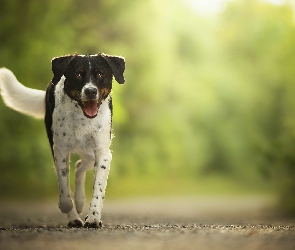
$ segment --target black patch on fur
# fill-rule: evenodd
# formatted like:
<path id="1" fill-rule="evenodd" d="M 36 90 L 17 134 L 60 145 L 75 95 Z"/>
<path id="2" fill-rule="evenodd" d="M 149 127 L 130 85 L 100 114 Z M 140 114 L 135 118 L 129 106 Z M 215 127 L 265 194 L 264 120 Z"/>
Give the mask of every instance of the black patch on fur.
<path id="1" fill-rule="evenodd" d="M 45 122 L 46 130 L 49 142 L 51 147 L 52 154 L 54 157 L 53 146 L 53 140 L 52 121 L 52 116 L 55 105 L 55 97 L 54 93 L 55 89 L 55 84 L 54 86 L 52 82 L 48 85 L 46 92 L 46 105 Z"/>
<path id="2" fill-rule="evenodd" d="M 111 129 L 110 133 L 110 137 L 111 139 L 112 129 L 112 125 L 113 111 L 112 97 L 111 95 L 108 103 L 108 106 L 110 110 L 111 114 L 111 124 L 110 125 Z"/>

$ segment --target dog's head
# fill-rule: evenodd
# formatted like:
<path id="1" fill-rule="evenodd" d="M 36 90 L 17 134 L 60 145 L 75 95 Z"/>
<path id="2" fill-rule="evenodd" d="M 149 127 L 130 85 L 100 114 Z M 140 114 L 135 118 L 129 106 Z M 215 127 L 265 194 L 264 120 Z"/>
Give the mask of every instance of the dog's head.
<path id="1" fill-rule="evenodd" d="M 52 69 L 54 76 L 52 80 L 53 85 L 57 84 L 63 75 L 65 77 L 64 90 L 69 97 L 77 102 L 83 111 L 85 116 L 89 118 L 93 118 L 96 117 L 98 110 L 103 100 L 107 98 L 111 91 L 112 87 L 112 78 L 114 77 L 118 83 L 123 84 L 125 81 L 123 74 L 125 69 L 125 62 L 123 57 L 106 55 L 107 54 L 100 53 L 96 55 L 80 55 L 76 54 L 59 57 L 52 60 Z"/>

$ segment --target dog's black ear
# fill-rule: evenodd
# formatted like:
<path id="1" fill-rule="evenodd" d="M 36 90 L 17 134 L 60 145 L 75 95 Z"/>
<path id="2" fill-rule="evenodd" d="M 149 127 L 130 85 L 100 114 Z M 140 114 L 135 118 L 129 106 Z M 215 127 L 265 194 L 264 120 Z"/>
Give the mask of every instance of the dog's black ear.
<path id="1" fill-rule="evenodd" d="M 52 62 L 52 71 L 54 75 L 52 81 L 53 84 L 57 84 L 60 80 L 64 73 L 66 69 L 68 64 L 74 56 L 75 55 L 66 55 L 68 56 L 57 57 L 53 58 L 51 62 Z"/>
<path id="2" fill-rule="evenodd" d="M 101 53 L 102 56 L 108 63 L 117 82 L 120 84 L 124 84 L 125 81 L 123 73 L 124 73 L 125 67 L 125 60 L 123 57 L 119 56 L 112 56 L 105 54 Z"/>

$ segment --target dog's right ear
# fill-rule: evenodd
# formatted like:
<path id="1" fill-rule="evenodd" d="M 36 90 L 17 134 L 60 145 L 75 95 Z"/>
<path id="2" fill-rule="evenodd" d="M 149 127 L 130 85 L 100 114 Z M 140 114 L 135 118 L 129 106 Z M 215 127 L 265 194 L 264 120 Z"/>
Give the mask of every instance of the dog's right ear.
<path id="1" fill-rule="evenodd" d="M 54 75 L 52 81 L 52 82 L 54 85 L 58 83 L 65 72 L 69 63 L 74 56 L 75 55 L 66 55 L 68 56 L 57 57 L 53 58 L 51 62 L 52 62 L 52 71 Z"/>

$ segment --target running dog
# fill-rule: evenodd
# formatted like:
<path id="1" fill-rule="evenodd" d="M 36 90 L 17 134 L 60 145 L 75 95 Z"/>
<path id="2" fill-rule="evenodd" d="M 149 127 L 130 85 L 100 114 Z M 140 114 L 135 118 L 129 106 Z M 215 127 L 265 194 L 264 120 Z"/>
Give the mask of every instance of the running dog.
<path id="1" fill-rule="evenodd" d="M 120 85 L 125 82 L 124 76 L 125 62 L 124 57 L 114 56 L 100 53 L 95 55 L 81 55 L 75 54 L 54 58 L 52 60 L 53 79 L 49 84 L 46 91 L 27 88 L 19 82 L 11 71 L 5 68 L 0 68 L 0 86 L 1 94 L 7 106 L 17 111 L 39 118 L 44 118 L 48 137 L 51 148 L 58 180 L 59 196 L 59 207 L 62 213 L 68 213 L 68 227 L 90 227 L 97 228 L 102 226 L 101 221 L 102 209 L 110 166 L 112 156 L 110 150 L 112 123 L 112 100 L 111 93 L 113 76 Z M 94 167 L 94 178 L 93 193 L 88 214 L 84 224 L 79 215 L 82 211 L 85 203 L 85 179 L 86 171 Z M 75 182 L 75 191 L 72 198 L 69 182 L 69 159 L 71 153 L 78 153 L 82 158 L 76 163 Z"/>

